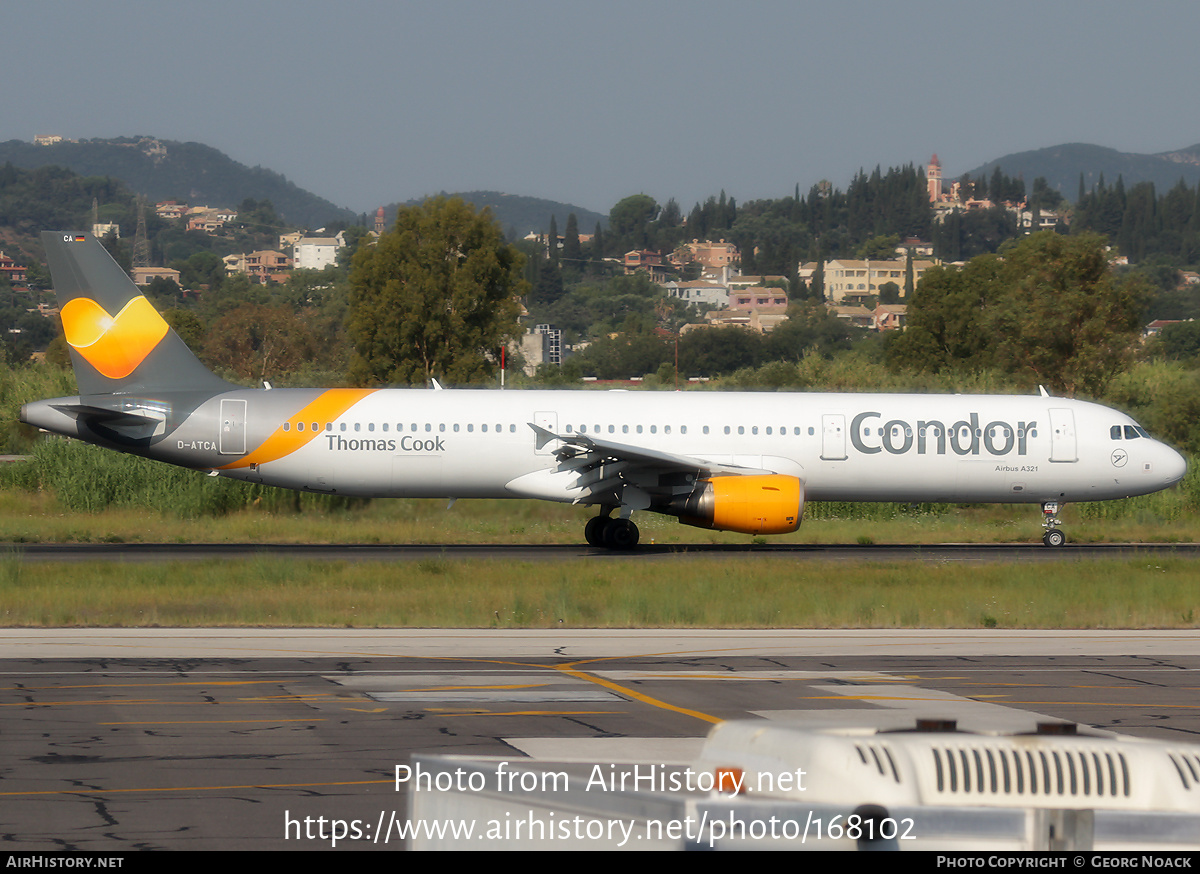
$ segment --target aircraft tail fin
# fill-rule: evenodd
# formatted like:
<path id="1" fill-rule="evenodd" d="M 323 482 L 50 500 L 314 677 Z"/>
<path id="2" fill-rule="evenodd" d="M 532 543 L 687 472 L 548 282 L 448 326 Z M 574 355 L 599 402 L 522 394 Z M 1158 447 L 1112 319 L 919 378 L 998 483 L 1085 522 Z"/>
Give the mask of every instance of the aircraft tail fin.
<path id="1" fill-rule="evenodd" d="M 80 395 L 152 393 L 166 391 L 223 391 L 231 387 L 201 363 L 92 234 L 44 231 L 42 235 Z"/>

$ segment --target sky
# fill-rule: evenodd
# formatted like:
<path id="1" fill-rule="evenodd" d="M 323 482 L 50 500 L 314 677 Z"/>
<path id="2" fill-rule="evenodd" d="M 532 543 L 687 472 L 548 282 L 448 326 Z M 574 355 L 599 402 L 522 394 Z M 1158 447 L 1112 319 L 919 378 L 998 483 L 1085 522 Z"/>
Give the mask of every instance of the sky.
<path id="1" fill-rule="evenodd" d="M 557 200 L 605 213 L 624 196 L 645 192 L 663 204 L 673 196 L 684 210 L 723 190 L 739 202 L 788 195 L 824 179 L 843 189 L 860 168 L 924 165 L 936 151 L 949 178 L 1010 153 L 1076 141 L 1149 154 L 1200 144 L 1195 95 L 1200 92 L 1200 5 L 1193 0 L 1126 2 L 1075 0 L 808 2 L 804 0 L 588 0 L 388 0 L 201 0 L 5 0 L 1 141 L 54 133 L 73 138 L 143 135 L 209 144 L 243 164 L 273 169 L 301 187 L 357 212 L 437 192 L 485 189 Z"/>

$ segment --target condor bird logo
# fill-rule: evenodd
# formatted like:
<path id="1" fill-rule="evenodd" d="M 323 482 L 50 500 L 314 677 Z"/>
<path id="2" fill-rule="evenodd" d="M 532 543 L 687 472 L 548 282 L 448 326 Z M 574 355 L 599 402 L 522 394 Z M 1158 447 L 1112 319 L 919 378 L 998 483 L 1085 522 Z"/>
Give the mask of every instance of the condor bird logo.
<path id="1" fill-rule="evenodd" d="M 129 375 L 137 368 L 168 332 L 168 325 L 143 295 L 129 301 L 114 317 L 92 300 L 87 298 L 74 298 L 62 307 L 61 314 L 66 341 L 90 364 L 103 375 L 111 379 L 119 379 Z"/>

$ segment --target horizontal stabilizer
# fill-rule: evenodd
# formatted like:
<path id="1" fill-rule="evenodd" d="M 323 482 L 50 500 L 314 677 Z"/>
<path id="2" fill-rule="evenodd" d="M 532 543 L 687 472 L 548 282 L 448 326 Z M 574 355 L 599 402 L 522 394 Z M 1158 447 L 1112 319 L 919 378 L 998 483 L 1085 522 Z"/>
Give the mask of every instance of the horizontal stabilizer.
<path id="1" fill-rule="evenodd" d="M 140 413 L 109 409 L 85 404 L 52 404 L 53 408 L 80 421 L 113 427 L 147 425 L 156 425 L 162 421 L 161 417 Z"/>

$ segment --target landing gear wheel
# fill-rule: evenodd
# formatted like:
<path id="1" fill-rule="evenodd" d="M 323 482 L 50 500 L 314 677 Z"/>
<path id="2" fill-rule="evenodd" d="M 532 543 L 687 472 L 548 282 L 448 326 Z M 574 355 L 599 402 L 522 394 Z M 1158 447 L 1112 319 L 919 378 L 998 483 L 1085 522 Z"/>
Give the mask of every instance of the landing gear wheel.
<path id="1" fill-rule="evenodd" d="M 1047 501 L 1042 504 L 1044 534 L 1043 539 L 1044 546 L 1055 548 L 1061 547 L 1066 541 L 1065 534 L 1059 529 L 1060 521 L 1058 515 L 1060 505 L 1058 501 Z"/>
<path id="2" fill-rule="evenodd" d="M 608 525 L 612 520 L 606 516 L 597 516 L 592 518 L 586 523 L 584 533 L 586 542 L 591 546 L 596 547 L 602 547 L 605 545 L 604 540 L 604 531 Z"/>
<path id="3" fill-rule="evenodd" d="M 622 518 L 610 519 L 603 530 L 603 545 L 608 548 L 616 550 L 630 550 L 637 546 L 639 539 L 639 532 L 637 526 L 630 519 Z"/>
<path id="4" fill-rule="evenodd" d="M 1046 531 L 1043 537 L 1043 542 L 1045 546 L 1055 548 L 1063 546 L 1066 541 L 1065 535 L 1060 529 L 1051 529 Z"/>

